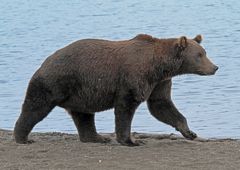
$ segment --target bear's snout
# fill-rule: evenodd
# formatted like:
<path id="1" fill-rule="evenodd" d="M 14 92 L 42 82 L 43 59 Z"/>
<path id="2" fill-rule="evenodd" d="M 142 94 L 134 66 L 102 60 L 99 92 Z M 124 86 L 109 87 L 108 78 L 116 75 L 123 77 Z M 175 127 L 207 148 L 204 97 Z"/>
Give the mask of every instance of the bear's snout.
<path id="1" fill-rule="evenodd" d="M 214 65 L 213 70 L 212 76 L 213 75 L 214 75 L 218 69 L 218 66 Z"/>
<path id="2" fill-rule="evenodd" d="M 210 67 L 209 66 L 207 70 L 207 67 L 205 67 L 201 69 L 198 70 L 196 74 L 203 76 L 205 76 L 214 75 L 219 68 L 217 67 L 219 66 L 213 65 Z"/>
<path id="3" fill-rule="evenodd" d="M 214 68 L 216 73 L 217 69 L 218 71 L 218 66 L 215 65 Z"/>
<path id="4" fill-rule="evenodd" d="M 208 72 L 201 74 L 204 75 L 214 75 L 218 69 L 218 66 L 214 65 L 213 66 L 210 72 L 206 73 Z"/>

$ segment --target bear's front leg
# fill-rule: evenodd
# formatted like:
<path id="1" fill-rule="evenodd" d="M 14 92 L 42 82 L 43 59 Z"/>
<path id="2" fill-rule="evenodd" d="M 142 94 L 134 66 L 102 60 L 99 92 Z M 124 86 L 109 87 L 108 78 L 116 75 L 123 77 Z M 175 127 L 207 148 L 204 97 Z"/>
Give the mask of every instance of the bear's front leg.
<path id="1" fill-rule="evenodd" d="M 114 110 L 115 116 L 115 129 L 117 140 L 120 144 L 128 146 L 136 146 L 140 145 L 141 142 L 132 140 L 131 135 L 131 124 L 134 114 L 135 111 L 140 102 L 136 102 L 131 96 L 127 96 L 116 102 Z"/>
<path id="2" fill-rule="evenodd" d="M 151 114 L 160 121 L 161 121 L 172 126 L 176 128 L 176 130 L 180 131 L 182 135 L 186 138 L 191 140 L 196 139 L 197 135 L 189 129 L 186 118 L 180 113 L 174 105 L 171 99 L 171 88 L 172 82 L 171 80 L 167 80 L 158 84 L 155 88 L 147 101 L 148 107 Z"/>
<path id="3" fill-rule="evenodd" d="M 175 127 L 176 130 L 180 131 L 183 136 L 188 139 L 192 140 L 196 138 L 197 136 L 196 134 L 189 129 L 186 118 L 175 108 L 174 104 L 170 101 L 163 100 L 159 101 L 153 101 L 149 100 L 148 102 L 148 106 L 151 114 L 160 121 L 161 121 L 174 127 Z"/>

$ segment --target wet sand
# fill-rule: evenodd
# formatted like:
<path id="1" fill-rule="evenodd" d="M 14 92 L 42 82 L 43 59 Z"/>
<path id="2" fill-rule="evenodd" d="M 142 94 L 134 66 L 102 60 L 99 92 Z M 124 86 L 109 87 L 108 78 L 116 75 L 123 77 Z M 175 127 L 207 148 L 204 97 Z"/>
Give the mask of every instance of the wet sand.
<path id="1" fill-rule="evenodd" d="M 182 170 L 193 169 L 223 169 L 240 170 L 240 140 L 226 139 L 199 139 L 192 141 L 187 140 L 181 137 L 172 134 L 160 135 L 134 133 L 135 138 L 143 140 L 146 144 L 136 147 L 128 147 L 119 145 L 115 140 L 114 134 L 102 134 L 112 138 L 112 142 L 108 144 L 88 143 L 81 143 L 76 134 L 55 133 L 31 133 L 30 138 L 34 140 L 34 143 L 25 145 L 21 144 L 16 144 L 13 140 L 12 131 L 0 130 L 0 169 L 16 170 L 21 169 L 27 170 L 44 169 L 77 169 L 83 170 L 87 169 L 92 170 L 111 170 L 116 169 L 135 170 L 147 170 L 170 169 Z"/>

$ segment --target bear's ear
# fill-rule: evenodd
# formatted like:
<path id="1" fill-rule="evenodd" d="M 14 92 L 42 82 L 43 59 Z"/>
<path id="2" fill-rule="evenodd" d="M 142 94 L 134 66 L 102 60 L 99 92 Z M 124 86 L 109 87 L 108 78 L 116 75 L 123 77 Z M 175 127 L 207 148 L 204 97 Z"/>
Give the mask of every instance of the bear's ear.
<path id="1" fill-rule="evenodd" d="M 202 39 L 202 35 L 197 35 L 193 40 L 200 44 L 201 43 L 203 38 Z"/>
<path id="2" fill-rule="evenodd" d="M 183 36 L 179 38 L 178 38 L 177 42 L 178 40 L 177 44 L 178 48 L 182 50 L 184 50 L 187 46 L 188 45 L 187 38 L 184 36 Z"/>
<path id="3" fill-rule="evenodd" d="M 176 40 L 176 46 L 175 46 L 177 50 L 176 51 L 176 55 L 177 57 L 181 57 L 182 55 L 182 53 L 188 45 L 187 38 L 184 36 L 181 37 Z"/>

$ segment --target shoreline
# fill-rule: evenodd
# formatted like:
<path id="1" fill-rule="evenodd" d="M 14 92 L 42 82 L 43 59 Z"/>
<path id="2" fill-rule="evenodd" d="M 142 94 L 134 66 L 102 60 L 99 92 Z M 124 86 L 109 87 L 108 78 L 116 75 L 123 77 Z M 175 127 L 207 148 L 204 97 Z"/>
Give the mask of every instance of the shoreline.
<path id="1" fill-rule="evenodd" d="M 117 169 L 185 169 L 240 169 L 240 139 L 212 139 L 206 139 L 198 138 L 192 141 L 188 140 L 180 136 L 172 134 L 159 134 L 137 133 L 133 133 L 133 136 L 137 139 L 143 140 L 146 144 L 136 147 L 130 147 L 122 146 L 116 142 L 114 134 L 107 133 L 102 135 L 109 137 L 113 140 L 109 144 L 90 143 L 83 143 L 79 141 L 77 134 L 71 134 L 55 132 L 50 132 L 44 133 L 34 132 L 30 134 L 29 139 L 34 139 L 34 143 L 25 145 L 21 144 L 16 144 L 12 137 L 12 131 L 0 129 L 0 165 L 1 169 L 75 169 L 105 169 L 103 170 Z"/>

